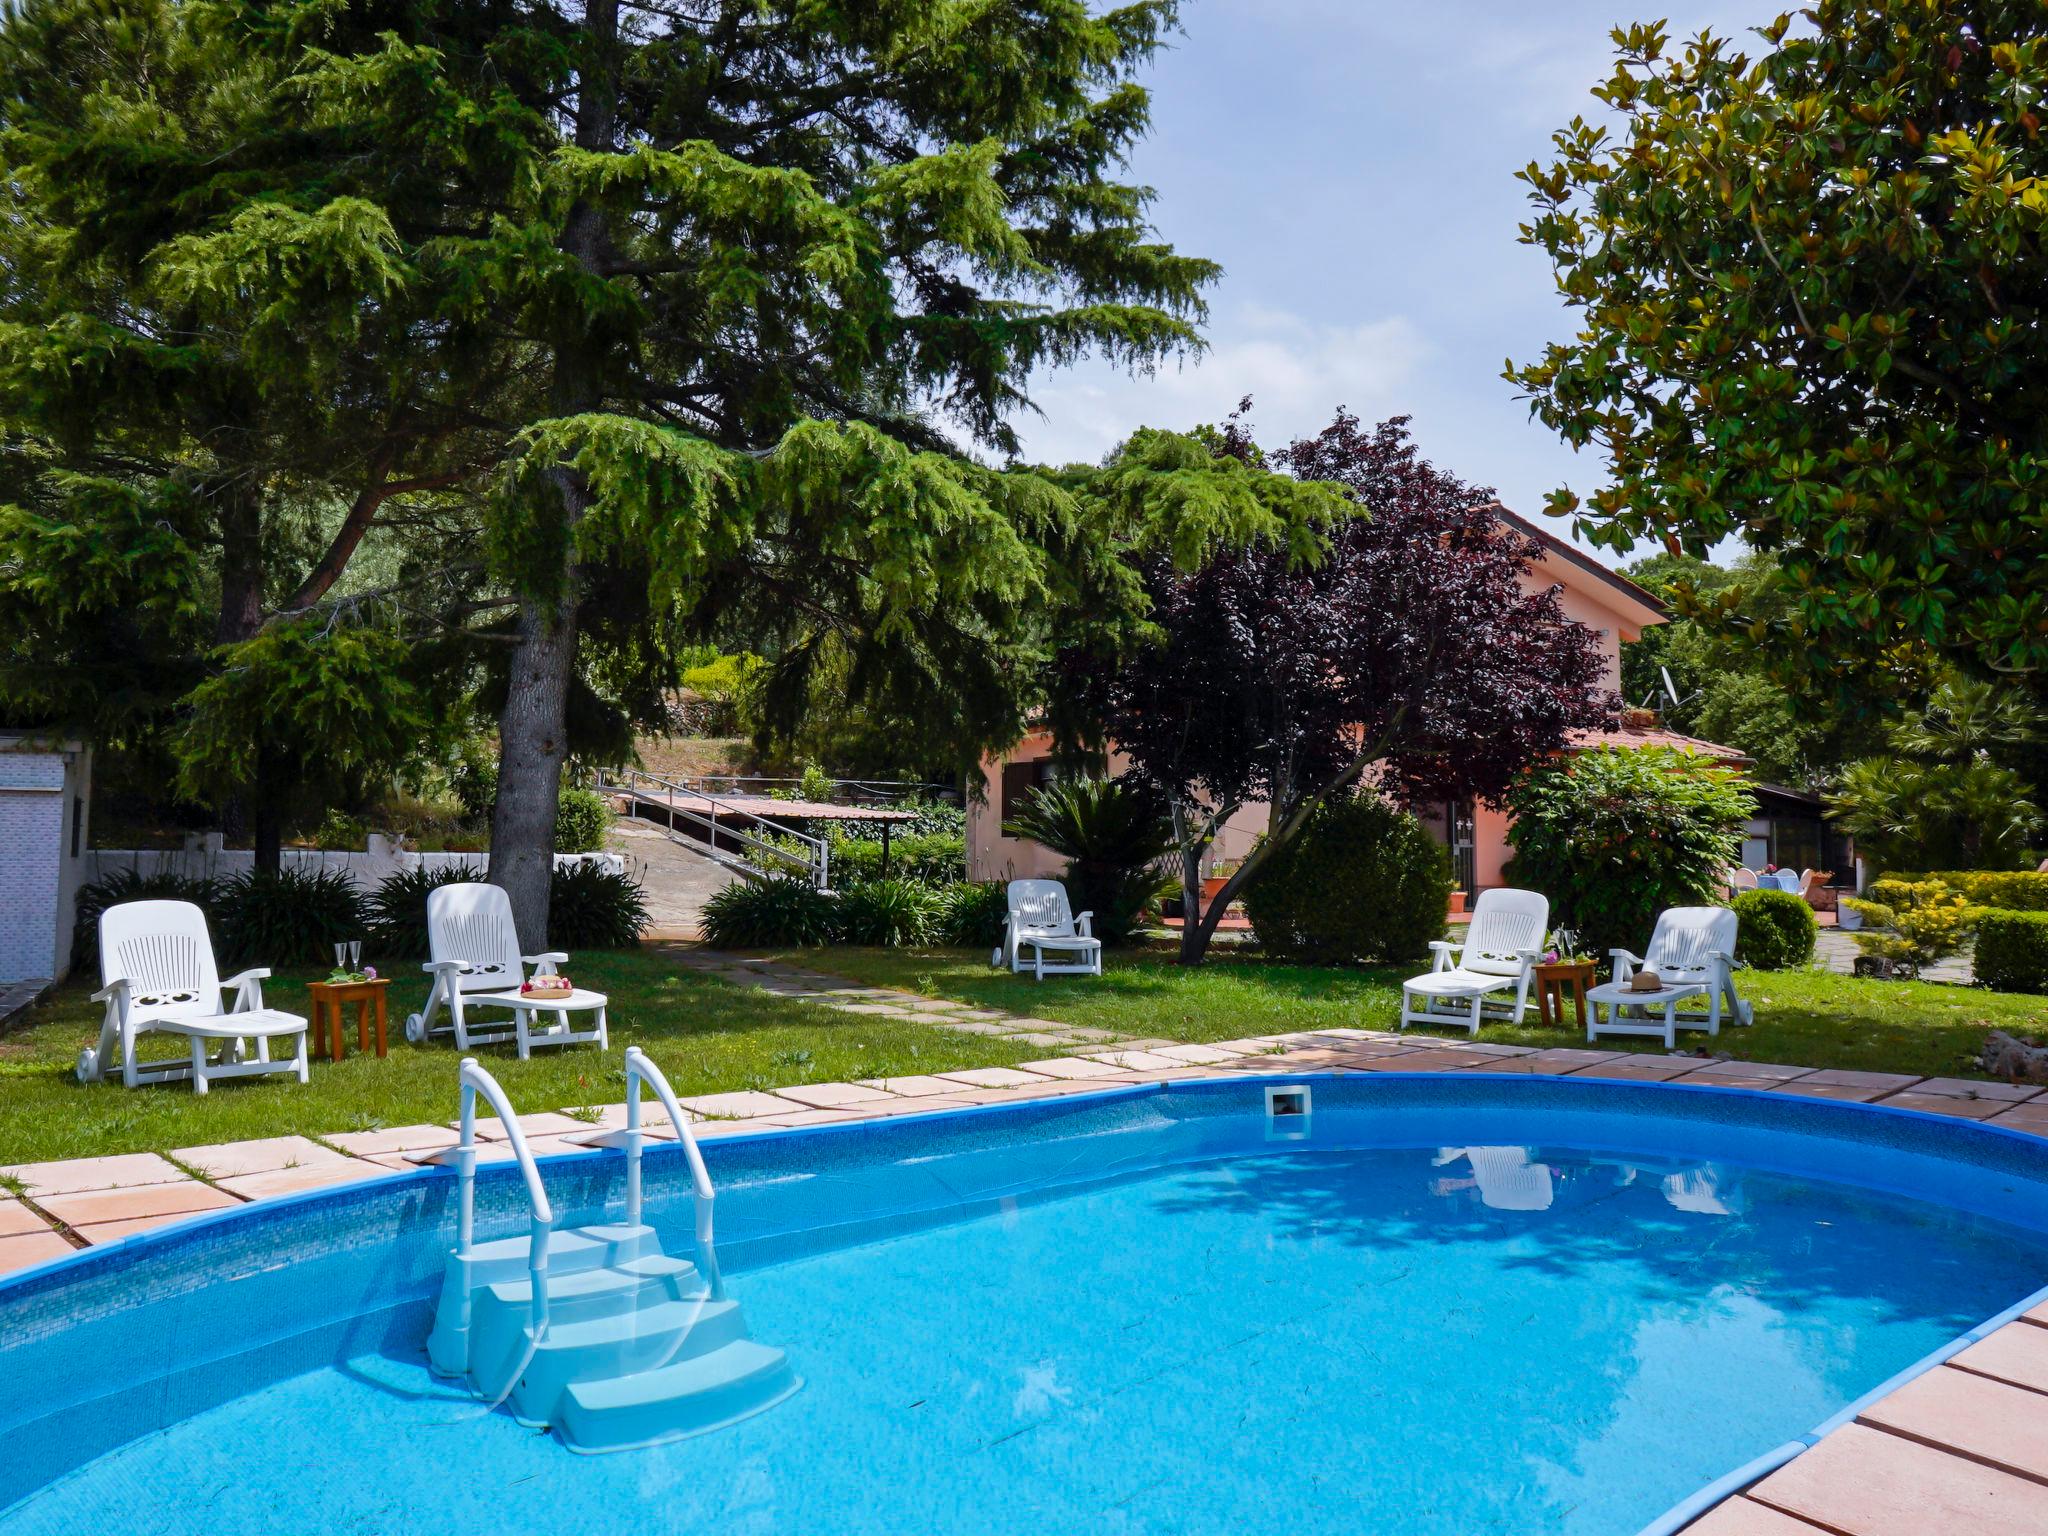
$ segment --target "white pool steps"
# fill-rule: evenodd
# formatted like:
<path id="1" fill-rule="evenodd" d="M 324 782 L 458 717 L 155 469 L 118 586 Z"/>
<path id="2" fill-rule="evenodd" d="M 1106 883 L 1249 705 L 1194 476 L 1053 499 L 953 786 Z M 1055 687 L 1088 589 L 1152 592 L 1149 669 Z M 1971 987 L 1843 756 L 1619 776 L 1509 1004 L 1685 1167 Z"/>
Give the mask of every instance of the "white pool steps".
<path id="1" fill-rule="evenodd" d="M 654 1228 L 639 1221 L 641 1139 L 636 1126 L 602 1138 L 627 1152 L 628 1221 L 556 1230 L 534 1165 L 498 1086 L 472 1061 L 464 1062 L 464 1141 L 432 1159 L 454 1165 L 462 1182 L 457 1246 L 447 1257 L 429 1352 L 436 1373 L 464 1379 L 481 1398 L 530 1426 L 550 1428 L 568 1449 L 589 1453 L 645 1447 L 719 1429 L 778 1404 L 801 1386 L 783 1351 L 750 1339 L 739 1304 L 724 1295 L 710 1246 L 709 1182 L 700 1157 L 689 1158 L 699 1198 L 697 1231 L 703 1264 L 668 1255 Z M 473 1097 L 490 1098 L 508 1127 L 533 1203 L 530 1235 L 473 1243 Z M 651 1063 L 629 1050 L 629 1103 L 636 1102 L 642 1076 L 653 1082 L 685 1138 L 688 1128 Z"/>

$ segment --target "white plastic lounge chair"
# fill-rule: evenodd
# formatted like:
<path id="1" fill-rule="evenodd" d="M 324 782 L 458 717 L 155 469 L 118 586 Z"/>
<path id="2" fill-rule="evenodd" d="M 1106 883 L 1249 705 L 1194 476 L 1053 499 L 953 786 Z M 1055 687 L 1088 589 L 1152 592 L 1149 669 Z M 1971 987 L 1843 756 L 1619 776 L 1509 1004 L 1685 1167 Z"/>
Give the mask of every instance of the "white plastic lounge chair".
<path id="1" fill-rule="evenodd" d="M 1746 867 L 1737 867 L 1728 881 L 1731 890 L 1735 892 L 1759 889 L 1758 873 Z"/>
<path id="2" fill-rule="evenodd" d="M 1040 879 L 1011 880 L 1007 887 L 1008 916 L 1004 942 L 996 957 L 998 965 L 1006 963 L 1013 974 L 1025 969 L 1027 951 L 1032 974 L 1041 981 L 1048 974 L 1102 974 L 1102 944 L 1091 932 L 1092 912 L 1072 914 L 1065 886 L 1059 881 Z"/>
<path id="3" fill-rule="evenodd" d="M 570 957 L 561 951 L 522 956 L 508 896 L 501 887 L 479 881 L 443 885 L 430 892 L 427 907 L 430 959 L 422 968 L 435 978 L 425 1008 L 406 1020 L 407 1039 L 419 1043 L 433 1034 L 452 1034 L 459 1048 L 515 1041 L 519 1058 L 528 1060 L 532 1046 L 592 1043 L 608 1049 L 607 995 L 577 987 L 564 999 L 548 1000 L 523 997 L 519 989 L 528 976 L 524 966 L 565 965 Z M 479 1007 L 511 1010 L 511 1019 L 472 1020 L 470 1011 Z M 578 1032 L 570 1023 L 571 1014 L 595 1012 L 594 1026 Z M 450 1022 L 436 1029 L 435 1016 L 445 1004 Z M 536 1026 L 536 1019 L 544 1014 L 550 1021 Z"/>
<path id="4" fill-rule="evenodd" d="M 302 1084 L 308 1080 L 307 1019 L 265 1008 L 260 985 L 272 972 L 253 968 L 221 982 L 203 912 L 193 903 L 171 900 L 147 900 L 113 906 L 102 912 L 99 925 L 102 988 L 92 996 L 107 1007 L 96 1046 L 81 1051 L 76 1070 L 80 1082 L 103 1081 L 117 1065 L 126 1087 L 190 1079 L 195 1093 L 204 1094 L 215 1079 L 291 1072 Z M 149 1031 L 181 1036 L 189 1043 L 189 1059 L 137 1061 L 136 1037 Z M 296 1038 L 292 1056 L 272 1060 L 271 1040 Z M 232 1005 L 221 1007 L 225 988 L 235 989 Z M 246 1059 L 253 1040 L 255 1056 Z"/>
<path id="5" fill-rule="evenodd" d="M 1498 887 L 1480 892 L 1462 943 L 1432 941 L 1433 969 L 1404 983 L 1401 1025 L 1461 1025 L 1476 1035 L 1486 1017 L 1518 1022 L 1525 1014 L 1533 972 L 1548 927 L 1548 899 L 1537 892 Z M 1513 1009 L 1505 1011 L 1505 1000 L 1491 997 L 1514 988 Z"/>
<path id="6" fill-rule="evenodd" d="M 1667 1049 L 1675 1049 L 1678 1028 L 1703 1029 L 1716 1036 L 1724 1016 L 1734 1024 L 1747 1025 L 1754 1019 L 1752 1006 L 1738 997 L 1733 980 L 1733 958 L 1738 926 L 1737 913 L 1726 907 L 1669 908 L 1659 916 L 1647 953 L 1642 957 L 1620 949 L 1613 950 L 1613 980 L 1588 991 L 1587 1041 L 1605 1034 L 1661 1036 Z M 1629 984 L 1637 968 L 1653 969 L 1663 985 L 1655 991 L 1633 991 Z M 1678 1003 L 1705 994 L 1708 999 L 1707 1012 L 1680 1012 Z"/>

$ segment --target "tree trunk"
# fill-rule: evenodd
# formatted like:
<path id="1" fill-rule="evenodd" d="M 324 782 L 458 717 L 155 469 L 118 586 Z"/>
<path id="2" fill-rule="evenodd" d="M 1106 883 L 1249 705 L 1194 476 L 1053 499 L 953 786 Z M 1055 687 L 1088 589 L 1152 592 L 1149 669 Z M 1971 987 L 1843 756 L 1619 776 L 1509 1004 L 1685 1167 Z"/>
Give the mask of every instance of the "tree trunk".
<path id="1" fill-rule="evenodd" d="M 1180 854 L 1183 914 L 1180 947 L 1177 963 L 1184 966 L 1197 966 L 1201 963 L 1208 939 L 1201 929 L 1202 901 L 1200 860 L 1208 838 L 1190 835 L 1186 810 L 1177 799 L 1172 810 L 1172 819 Z"/>
<path id="2" fill-rule="evenodd" d="M 580 571 L 572 552 L 554 597 L 529 597 L 521 605 L 505 705 L 501 713 L 498 797 L 493 814 L 489 879 L 507 890 L 522 948 L 528 952 L 546 949 L 555 816 L 566 752 L 567 703 L 575 665 Z M 617 100 L 618 0 L 591 0 L 584 12 L 592 62 L 578 79 L 576 141 L 579 148 L 596 152 L 613 150 Z M 586 331 L 557 343 L 549 404 L 553 416 L 570 416 L 603 408 L 603 351 Z M 600 268 L 609 244 L 602 210 L 580 202 L 569 210 L 560 244 L 563 250 L 593 272 Z M 565 463 L 550 472 L 571 537 L 590 501 L 586 477 Z"/>
<path id="3" fill-rule="evenodd" d="M 256 635 L 263 625 L 262 491 L 259 482 L 242 476 L 214 487 L 222 539 L 221 606 L 216 629 L 216 644 L 235 645 Z M 256 743 L 254 778 L 220 808 L 225 830 L 238 833 L 246 826 L 253 835 L 254 867 L 260 873 L 276 873 L 281 867 L 283 797 L 289 776 L 278 748 L 265 738 Z"/>

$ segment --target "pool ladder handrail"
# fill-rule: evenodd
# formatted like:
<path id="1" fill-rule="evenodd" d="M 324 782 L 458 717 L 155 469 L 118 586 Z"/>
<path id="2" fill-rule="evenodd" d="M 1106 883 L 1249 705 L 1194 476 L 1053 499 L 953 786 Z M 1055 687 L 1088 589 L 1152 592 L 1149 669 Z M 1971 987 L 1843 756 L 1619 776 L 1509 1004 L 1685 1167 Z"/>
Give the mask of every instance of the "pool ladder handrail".
<path id="1" fill-rule="evenodd" d="M 530 1235 L 528 1265 L 531 1276 L 531 1331 L 536 1338 L 547 1330 L 548 1310 L 546 1283 L 550 1235 L 555 1217 L 536 1163 L 505 1091 L 474 1057 L 465 1057 L 459 1067 L 460 1117 L 458 1145 L 418 1157 L 417 1162 L 454 1166 L 458 1179 L 457 1255 L 467 1257 L 474 1246 L 474 1198 L 476 1159 L 475 1125 L 477 1096 L 481 1095 L 496 1110 L 524 1180 L 530 1207 Z"/>
<path id="2" fill-rule="evenodd" d="M 626 1127 L 567 1138 L 585 1147 L 623 1149 L 626 1159 L 625 1219 L 628 1225 L 640 1225 L 643 1207 L 642 1154 L 646 1136 L 641 1127 L 643 1083 L 652 1088 L 678 1139 L 689 1167 L 695 1204 L 696 1238 L 702 1257 L 702 1266 L 715 1298 L 722 1299 L 723 1289 L 713 1249 L 713 1203 L 716 1195 L 703 1156 L 692 1132 L 690 1120 L 661 1070 L 637 1045 L 625 1051 L 626 1081 Z"/>

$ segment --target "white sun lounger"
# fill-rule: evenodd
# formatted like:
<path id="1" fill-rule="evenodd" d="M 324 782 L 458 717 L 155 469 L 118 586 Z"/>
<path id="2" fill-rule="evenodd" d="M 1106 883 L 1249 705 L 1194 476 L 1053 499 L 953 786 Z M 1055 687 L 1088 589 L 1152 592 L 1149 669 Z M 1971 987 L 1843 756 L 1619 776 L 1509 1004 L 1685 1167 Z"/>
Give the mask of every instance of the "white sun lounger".
<path id="1" fill-rule="evenodd" d="M 260 982 L 271 975 L 269 969 L 250 969 L 221 982 L 203 911 L 191 902 L 147 899 L 110 907 L 99 918 L 102 989 L 92 996 L 107 1007 L 96 1046 L 81 1051 L 75 1072 L 81 1082 L 103 1081 L 117 1065 L 127 1087 L 189 1079 L 196 1094 L 205 1094 L 212 1080 L 292 1072 L 302 1084 L 308 1080 L 307 1019 L 264 1007 Z M 188 1042 L 188 1058 L 141 1062 L 136 1059 L 136 1037 L 152 1032 L 181 1036 Z M 296 1041 L 292 1056 L 273 1060 L 271 1041 Z M 222 1008 L 224 990 L 233 988 L 234 1002 Z"/>
<path id="2" fill-rule="evenodd" d="M 1013 974 L 1026 968 L 1026 953 L 1030 956 L 1029 967 L 1038 980 L 1049 974 L 1102 974 L 1102 943 L 1091 932 L 1092 913 L 1073 914 L 1063 883 L 1046 879 L 1011 880 L 1007 887 L 1008 914 L 1004 943 L 996 958 L 999 964 L 1006 963 Z M 1049 962 L 1048 955 L 1060 957 Z"/>
<path id="3" fill-rule="evenodd" d="M 1540 954 L 1548 923 L 1548 899 L 1537 892 L 1498 887 L 1480 892 L 1462 943 L 1432 941 L 1433 970 L 1404 983 L 1400 1027 L 1458 1025 L 1476 1035 L 1486 1017 L 1518 1023 L 1526 1011 L 1534 964 Z M 1512 1009 L 1494 994 L 1514 990 Z"/>
<path id="4" fill-rule="evenodd" d="M 565 965 L 570 957 L 562 952 L 521 955 L 509 899 L 503 888 L 483 882 L 461 882 L 440 886 L 430 893 L 427 906 L 430 959 L 422 968 L 434 977 L 426 1007 L 406 1020 L 406 1038 L 418 1043 L 437 1033 L 452 1034 L 459 1048 L 514 1041 L 519 1059 L 528 1059 L 533 1046 L 593 1043 L 608 1049 L 607 995 L 579 988 L 557 1001 L 522 998 L 519 989 L 528 976 L 524 966 Z M 511 1010 L 511 1019 L 472 1020 L 470 1011 L 479 1007 Z M 594 1024 L 579 1032 L 571 1021 L 576 1014 L 594 1014 Z M 445 1004 L 450 1023 L 436 1028 L 435 1017 Z"/>
<path id="5" fill-rule="evenodd" d="M 1667 1049 L 1675 1049 L 1678 1028 L 1701 1029 L 1716 1036 L 1724 1019 L 1745 1026 L 1753 1021 L 1753 1007 L 1737 995 L 1732 974 L 1739 919 L 1732 909 L 1721 907 L 1684 907 L 1665 910 L 1658 918 L 1647 953 L 1641 957 L 1623 949 L 1612 950 L 1613 978 L 1588 991 L 1587 1041 L 1591 1042 L 1606 1034 L 1661 1037 Z M 1639 967 L 1653 970 L 1663 985 L 1654 991 L 1634 991 L 1629 984 Z M 1708 1000 L 1706 1011 L 1681 1011 L 1678 1004 L 1705 995 Z"/>

